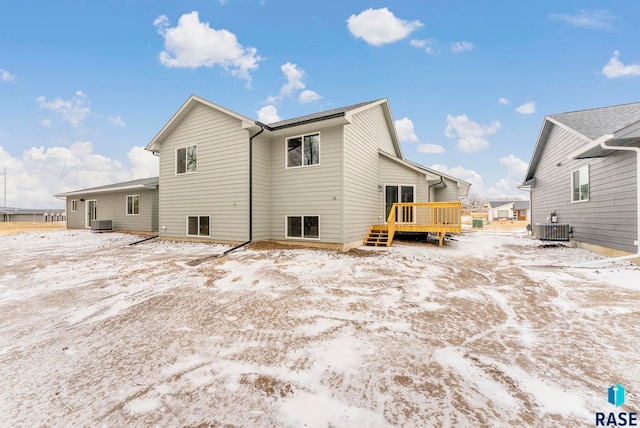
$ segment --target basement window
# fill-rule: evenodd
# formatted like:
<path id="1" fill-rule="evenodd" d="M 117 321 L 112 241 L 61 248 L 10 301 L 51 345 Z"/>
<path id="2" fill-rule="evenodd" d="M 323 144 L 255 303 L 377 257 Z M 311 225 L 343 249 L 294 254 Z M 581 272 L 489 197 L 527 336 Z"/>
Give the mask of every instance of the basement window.
<path id="1" fill-rule="evenodd" d="M 286 162 L 287 168 L 291 168 L 315 165 L 319 165 L 320 161 L 320 137 L 319 133 L 311 134 L 293 137 L 286 139 Z"/>
<path id="2" fill-rule="evenodd" d="M 195 145 L 176 149 L 176 174 L 197 173 L 197 146 Z"/>
<path id="3" fill-rule="evenodd" d="M 286 216 L 286 238 L 311 239 L 319 239 L 319 216 Z"/>
<path id="4" fill-rule="evenodd" d="M 572 202 L 588 201 L 589 199 L 590 188 L 589 181 L 589 165 L 585 165 L 572 173 Z"/>
<path id="5" fill-rule="evenodd" d="M 210 236 L 210 216 L 187 216 L 187 236 L 203 236 L 207 237 Z"/>

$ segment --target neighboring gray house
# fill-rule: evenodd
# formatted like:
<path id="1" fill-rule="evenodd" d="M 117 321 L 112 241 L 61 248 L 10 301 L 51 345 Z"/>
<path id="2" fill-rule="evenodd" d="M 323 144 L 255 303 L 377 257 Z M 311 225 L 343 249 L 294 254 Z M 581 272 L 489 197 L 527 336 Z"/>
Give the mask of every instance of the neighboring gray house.
<path id="1" fill-rule="evenodd" d="M 162 238 L 215 240 L 238 243 L 254 240 L 275 240 L 347 249 L 361 245 L 371 225 L 384 222 L 394 202 L 457 201 L 468 194 L 470 184 L 404 159 L 400 147 L 389 105 L 386 99 L 363 103 L 269 124 L 263 124 L 196 96 L 191 96 L 145 148 L 160 157 L 159 190 L 159 233 Z"/>
<path id="2" fill-rule="evenodd" d="M 554 220 L 559 224 L 566 224 L 571 227 L 573 238 L 581 246 L 595 251 L 613 254 L 636 253 L 638 249 L 638 217 L 639 213 L 638 184 L 638 153 L 640 145 L 640 102 L 552 115 L 545 118 L 521 189 L 531 189 L 532 223 L 535 231 L 536 224 L 547 224 Z"/>
<path id="3" fill-rule="evenodd" d="M 66 220 L 66 213 L 64 209 L 29 209 L 5 207 L 0 207 L 0 222 L 60 222 Z"/>
<path id="4" fill-rule="evenodd" d="M 489 202 L 488 213 L 488 221 L 496 221 L 502 219 L 520 221 L 530 221 L 530 206 L 529 201 L 493 201 Z"/>
<path id="5" fill-rule="evenodd" d="M 158 177 L 152 177 L 86 189 L 61 193 L 54 196 L 61 198 L 66 198 L 67 228 L 72 229 L 91 228 L 92 222 L 96 220 L 111 220 L 113 230 L 143 233 L 152 233 L 158 231 Z"/>

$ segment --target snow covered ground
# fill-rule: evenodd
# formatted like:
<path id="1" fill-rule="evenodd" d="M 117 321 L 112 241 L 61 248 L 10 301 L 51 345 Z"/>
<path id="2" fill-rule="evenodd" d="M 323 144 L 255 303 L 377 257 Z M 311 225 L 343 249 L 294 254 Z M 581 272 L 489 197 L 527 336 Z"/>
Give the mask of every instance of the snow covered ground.
<path id="1" fill-rule="evenodd" d="M 0 418 L 3 426 L 374 426 L 595 426 L 595 412 L 638 411 L 640 400 L 640 267 L 627 263 L 610 263 L 586 270 L 556 267 L 601 258 L 586 251 L 564 247 L 545 248 L 524 233 L 468 230 L 441 248 L 431 244 L 395 244 L 391 248 L 359 250 L 352 253 L 267 246 L 245 249 L 194 265 L 189 262 L 227 249 L 217 245 L 152 241 L 129 247 L 139 236 L 70 231 L 0 235 Z M 607 387 L 617 383 L 627 387 L 627 403 L 619 410 L 607 402 Z"/>

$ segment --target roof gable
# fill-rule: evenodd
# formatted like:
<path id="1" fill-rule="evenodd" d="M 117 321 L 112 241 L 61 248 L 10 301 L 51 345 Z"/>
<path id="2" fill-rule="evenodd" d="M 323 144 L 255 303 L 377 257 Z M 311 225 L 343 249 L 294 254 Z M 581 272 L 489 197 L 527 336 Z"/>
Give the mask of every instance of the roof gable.
<path id="1" fill-rule="evenodd" d="M 254 120 L 211 102 L 195 95 L 191 95 L 187 100 L 144 149 L 155 152 L 159 150 L 159 146 L 164 140 L 182 121 L 193 109 L 196 105 L 201 104 L 219 111 L 241 121 L 243 128 L 250 128 L 254 127 L 259 129 Z"/>
<path id="2" fill-rule="evenodd" d="M 554 126 L 558 126 L 572 133 L 585 141 L 585 145 L 591 143 L 601 137 L 626 128 L 640 120 L 640 102 L 583 110 L 558 114 L 549 115 L 545 117 L 525 176 L 524 183 L 531 183 L 535 176 L 535 172 L 549 138 L 550 133 Z"/>

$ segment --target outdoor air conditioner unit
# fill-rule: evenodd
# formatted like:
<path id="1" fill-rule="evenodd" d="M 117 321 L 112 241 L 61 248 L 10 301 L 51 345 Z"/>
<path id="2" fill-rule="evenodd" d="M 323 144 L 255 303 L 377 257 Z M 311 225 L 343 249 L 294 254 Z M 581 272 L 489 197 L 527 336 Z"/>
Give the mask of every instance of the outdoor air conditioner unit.
<path id="1" fill-rule="evenodd" d="M 571 228 L 569 224 L 559 224 L 555 223 L 553 224 L 536 224 L 535 234 L 537 238 L 541 240 L 552 241 L 569 241 L 571 233 Z"/>
<path id="2" fill-rule="evenodd" d="M 100 232 L 107 231 L 111 231 L 112 229 L 112 220 L 92 220 L 91 223 L 91 230 Z"/>

